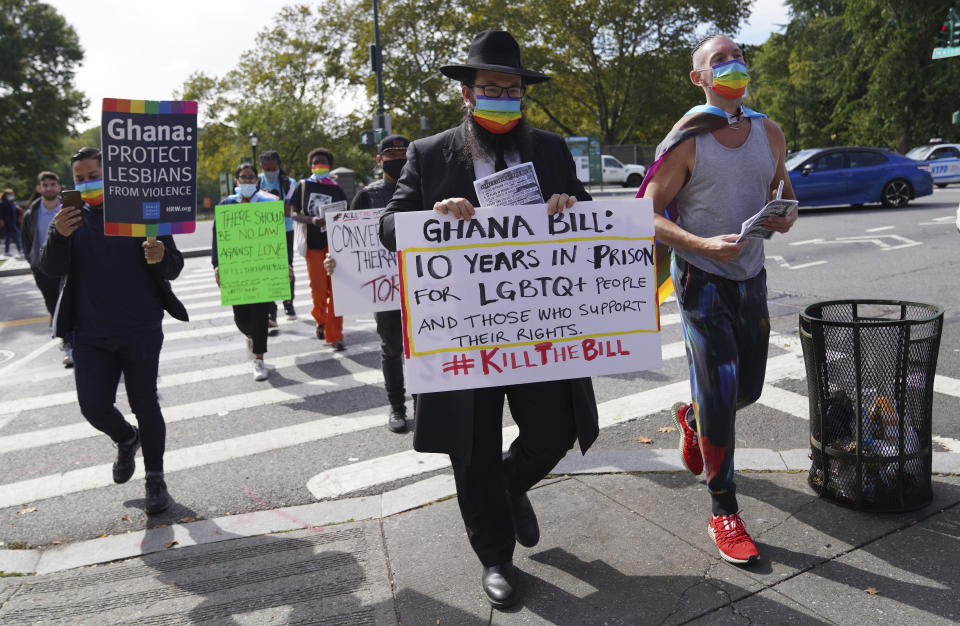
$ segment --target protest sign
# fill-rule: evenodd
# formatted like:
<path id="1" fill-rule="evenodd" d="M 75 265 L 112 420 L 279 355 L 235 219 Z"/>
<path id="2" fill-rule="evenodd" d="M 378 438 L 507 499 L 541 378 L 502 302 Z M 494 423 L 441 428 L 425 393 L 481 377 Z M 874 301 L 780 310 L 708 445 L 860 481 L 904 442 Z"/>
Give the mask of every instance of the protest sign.
<path id="1" fill-rule="evenodd" d="M 399 309 L 400 303 L 396 254 L 389 251 L 380 243 L 378 232 L 379 217 L 385 209 L 379 208 L 356 211 L 330 211 L 328 207 L 325 213 L 327 222 L 329 254 L 336 262 L 336 268 L 332 276 L 335 310 L 338 315 L 393 310 Z"/>
<path id="2" fill-rule="evenodd" d="M 287 259 L 284 210 L 282 201 L 219 205 L 215 207 L 215 220 L 221 296 L 221 305 L 231 305 L 290 300 L 289 265 Z"/>
<path id="3" fill-rule="evenodd" d="M 196 219 L 197 103 L 192 101 L 151 101 L 104 98 L 101 130 L 105 235 L 147 237 L 194 232 Z"/>
<path id="4" fill-rule="evenodd" d="M 483 387 L 628 372 L 659 367 L 661 362 L 654 253 L 653 205 L 649 199 L 580 202 L 559 214 L 548 217 L 544 205 L 480 208 L 469 222 L 431 212 L 397 213 L 396 220 L 407 386 L 412 393 Z"/>

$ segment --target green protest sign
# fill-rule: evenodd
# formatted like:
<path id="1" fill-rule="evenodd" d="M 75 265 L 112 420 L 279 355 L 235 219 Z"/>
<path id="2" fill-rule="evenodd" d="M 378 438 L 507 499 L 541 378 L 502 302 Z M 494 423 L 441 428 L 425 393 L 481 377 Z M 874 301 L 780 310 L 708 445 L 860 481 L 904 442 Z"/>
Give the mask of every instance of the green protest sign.
<path id="1" fill-rule="evenodd" d="M 282 201 L 221 205 L 215 206 L 215 220 L 221 296 L 221 304 L 226 305 L 246 304 L 290 299 L 289 268 L 287 258 L 284 211 Z"/>

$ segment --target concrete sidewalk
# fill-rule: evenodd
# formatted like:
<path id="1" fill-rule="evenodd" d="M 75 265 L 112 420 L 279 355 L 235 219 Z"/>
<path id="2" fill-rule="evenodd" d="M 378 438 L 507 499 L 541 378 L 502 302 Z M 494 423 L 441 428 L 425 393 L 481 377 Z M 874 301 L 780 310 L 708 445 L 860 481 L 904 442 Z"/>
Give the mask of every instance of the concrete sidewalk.
<path id="1" fill-rule="evenodd" d="M 174 525 L 38 551 L 0 551 L 0 570 L 41 573 L 0 578 L 0 623 L 176 624 L 193 622 L 246 623 L 416 624 L 769 623 L 916 624 L 957 623 L 960 613 L 960 478 L 946 474 L 934 477 L 934 502 L 918 512 L 892 515 L 860 514 L 815 497 L 801 471 L 745 471 L 737 477 L 744 520 L 761 550 L 761 563 L 746 568 L 723 563 L 706 532 L 709 502 L 702 479 L 676 470 L 673 461 L 626 452 L 575 466 L 568 456 L 569 474 L 546 481 L 530 493 L 543 530 L 540 544 L 530 550 L 518 546 L 514 561 L 522 572 L 522 602 L 507 613 L 490 609 L 479 586 L 480 568 L 466 539 L 449 476 L 442 475 L 375 497 L 357 498 Z M 660 471 L 597 474 L 625 466 L 654 467 Z"/>

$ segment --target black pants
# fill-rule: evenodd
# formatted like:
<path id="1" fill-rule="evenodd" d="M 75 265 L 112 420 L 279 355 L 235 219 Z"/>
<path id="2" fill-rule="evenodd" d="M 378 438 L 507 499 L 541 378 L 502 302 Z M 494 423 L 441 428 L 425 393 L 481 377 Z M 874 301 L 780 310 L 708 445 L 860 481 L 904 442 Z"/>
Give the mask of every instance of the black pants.
<path id="1" fill-rule="evenodd" d="M 568 381 L 550 381 L 474 390 L 474 426 L 472 455 L 469 463 L 451 456 L 460 508 L 471 545 L 484 566 L 491 566 L 511 560 L 516 545 L 507 494 L 521 495 L 543 478 L 571 448 L 576 438 L 571 389 Z M 506 453 L 502 453 L 502 417 L 504 397 L 508 399 L 512 415 L 519 428 L 519 434 Z"/>
<path id="2" fill-rule="evenodd" d="M 252 339 L 252 353 L 257 354 L 264 354 L 267 350 L 268 316 L 271 304 L 275 307 L 275 303 L 267 302 L 233 306 L 234 319 L 237 327 L 242 333 Z"/>
<path id="3" fill-rule="evenodd" d="M 50 277 L 36 269 L 31 268 L 36 284 L 42 295 L 48 312 L 52 317 L 54 313 L 59 294 L 59 289 L 60 279 L 57 277 Z"/>
<path id="4" fill-rule="evenodd" d="M 82 414 L 90 424 L 118 443 L 129 441 L 135 432 L 115 405 L 117 387 L 122 372 L 129 404 L 140 428 L 144 470 L 162 472 L 166 430 L 157 395 L 157 381 L 159 356 L 163 341 L 163 334 L 160 328 L 134 334 L 108 337 L 92 337 L 81 332 L 74 333 L 73 340 L 74 369 L 78 400 Z"/>
<path id="5" fill-rule="evenodd" d="M 405 390 L 403 366 L 402 320 L 400 310 L 391 311 L 375 312 L 377 331 L 381 340 L 381 363 L 388 400 L 392 409 L 399 411 L 405 411 Z"/>
<path id="6" fill-rule="evenodd" d="M 294 230 L 286 231 L 288 265 L 293 266 L 293 244 Z M 292 303 L 294 298 L 295 280 L 294 274 L 291 272 L 290 283 L 290 299 L 285 301 L 284 304 Z M 271 302 L 269 312 L 271 318 L 275 320 L 277 316 L 277 307 L 276 302 Z"/>

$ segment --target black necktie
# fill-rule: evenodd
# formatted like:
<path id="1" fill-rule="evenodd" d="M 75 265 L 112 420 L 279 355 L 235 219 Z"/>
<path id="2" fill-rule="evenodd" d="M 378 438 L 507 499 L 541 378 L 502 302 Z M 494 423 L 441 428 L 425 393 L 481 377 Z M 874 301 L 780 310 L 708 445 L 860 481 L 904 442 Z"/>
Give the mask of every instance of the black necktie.
<path id="1" fill-rule="evenodd" d="M 496 152 L 495 167 L 495 171 L 498 172 L 507 169 L 507 165 L 505 161 L 503 147 L 498 144 Z"/>

